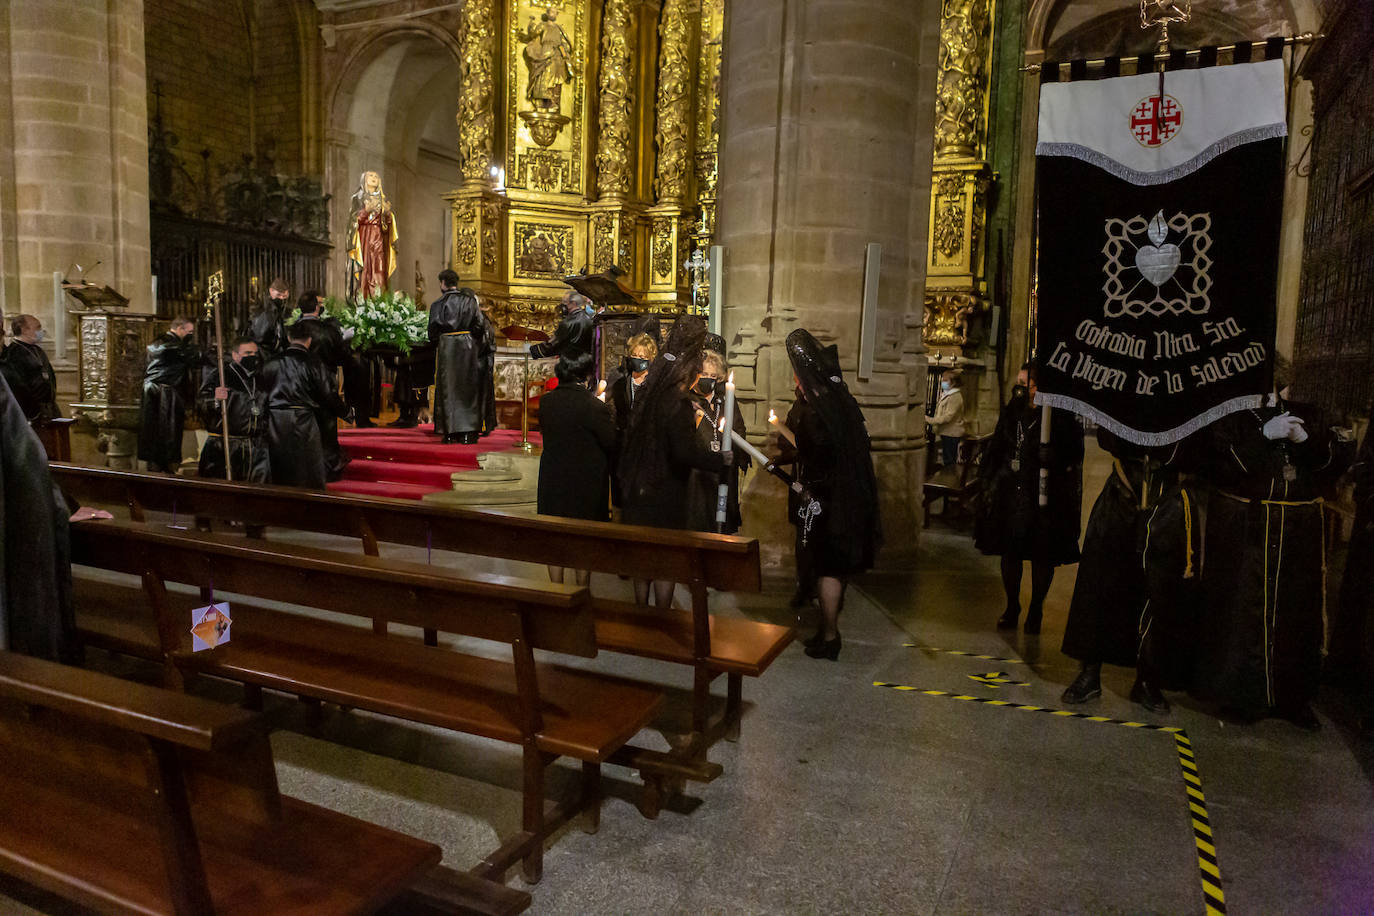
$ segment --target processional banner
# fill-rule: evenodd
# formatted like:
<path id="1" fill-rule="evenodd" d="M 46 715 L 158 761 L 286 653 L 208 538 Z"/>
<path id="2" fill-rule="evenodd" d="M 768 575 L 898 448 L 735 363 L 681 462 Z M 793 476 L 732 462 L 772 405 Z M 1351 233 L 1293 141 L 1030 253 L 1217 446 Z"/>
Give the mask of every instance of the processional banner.
<path id="1" fill-rule="evenodd" d="M 1286 127 L 1284 64 L 1279 60 L 1178 71 L 1103 79 L 1041 86 L 1037 158 L 1039 209 L 1037 353 L 1041 360 L 1038 401 L 1086 416 L 1124 439 L 1150 447 L 1174 442 L 1232 412 L 1258 406 L 1271 384 Z"/>

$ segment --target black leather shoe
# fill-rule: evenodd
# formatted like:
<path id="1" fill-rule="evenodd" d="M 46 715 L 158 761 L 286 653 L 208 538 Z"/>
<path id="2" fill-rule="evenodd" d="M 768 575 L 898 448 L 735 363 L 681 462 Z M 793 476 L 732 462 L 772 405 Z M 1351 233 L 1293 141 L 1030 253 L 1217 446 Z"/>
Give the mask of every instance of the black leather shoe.
<path id="1" fill-rule="evenodd" d="M 415 428 L 418 424 L 418 418 L 412 415 L 408 415 L 403 413 L 395 420 L 386 425 L 390 428 Z"/>
<path id="2" fill-rule="evenodd" d="M 1032 612 L 1027 614 L 1024 623 L 1024 632 L 1029 635 L 1039 635 L 1041 631 L 1042 615 L 1037 612 Z"/>
<path id="3" fill-rule="evenodd" d="M 841 648 L 841 639 L 838 635 L 834 640 L 824 640 L 817 645 L 805 649 L 805 654 L 810 657 L 815 658 L 827 658 L 833 661 L 837 660 L 839 652 Z"/>
<path id="4" fill-rule="evenodd" d="M 475 431 L 471 431 L 469 432 L 458 434 L 458 442 L 461 444 L 468 445 L 477 444 L 479 439 L 479 434 Z"/>
<path id="5" fill-rule="evenodd" d="M 1094 665 L 1085 665 L 1077 677 L 1061 695 L 1061 702 L 1070 705 L 1077 705 L 1085 703 L 1101 696 L 1100 673 L 1100 666 Z"/>
<path id="6" fill-rule="evenodd" d="M 1015 630 L 1017 626 L 1020 611 L 1019 607 L 1008 607 L 998 620 L 996 626 L 998 630 Z"/>
<path id="7" fill-rule="evenodd" d="M 445 434 L 442 438 L 442 444 L 446 445 L 453 444 L 458 444 L 460 440 L 460 434 Z"/>
<path id="8" fill-rule="evenodd" d="M 1133 686 L 1130 693 L 1130 700 L 1151 712 L 1158 713 L 1168 713 L 1171 709 L 1170 704 L 1156 685 L 1151 681 L 1138 677 Z"/>
<path id="9" fill-rule="evenodd" d="M 802 641 L 803 646 L 809 649 L 821 645 L 825 642 L 824 635 L 824 626 L 822 625 L 812 636 Z"/>

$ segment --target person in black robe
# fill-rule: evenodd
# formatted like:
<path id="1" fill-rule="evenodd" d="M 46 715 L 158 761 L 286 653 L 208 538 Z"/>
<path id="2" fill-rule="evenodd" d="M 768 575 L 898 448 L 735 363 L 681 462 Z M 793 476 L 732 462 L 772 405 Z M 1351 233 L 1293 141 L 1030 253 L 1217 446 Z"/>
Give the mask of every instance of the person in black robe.
<path id="1" fill-rule="evenodd" d="M 138 458 L 146 462 L 149 471 L 175 473 L 182 459 L 182 438 L 187 404 L 191 401 L 200 361 L 199 351 L 193 338 L 194 324 L 189 318 L 178 316 L 172 320 L 170 329 L 147 348 L 147 360 L 143 383 Z"/>
<path id="2" fill-rule="evenodd" d="M 327 465 L 320 432 L 319 414 L 326 413 L 336 418 L 348 418 L 349 412 L 322 362 L 309 351 L 312 341 L 309 329 L 298 322 L 287 329 L 289 347 L 263 367 L 259 384 L 267 393 L 268 420 L 267 437 L 273 484 L 322 489 L 327 481 Z"/>
<path id="3" fill-rule="evenodd" d="M 720 476 L 692 468 L 688 485 L 688 512 L 687 527 L 692 530 L 730 534 L 737 533 L 742 523 L 739 502 L 739 477 L 750 464 L 746 453 L 736 450 L 734 466 L 724 472 L 728 486 L 725 523 L 723 528 L 717 528 Z M 724 435 L 720 427 L 727 376 L 724 356 L 720 351 L 708 348 L 703 353 L 702 369 L 698 378 L 689 389 L 696 413 L 696 435 L 701 448 L 717 453 L 724 448 Z M 740 407 L 735 403 L 732 430 L 744 435 L 746 431 Z M 708 335 L 709 346 L 713 335 Z"/>
<path id="4" fill-rule="evenodd" d="M 260 357 L 267 361 L 281 352 L 288 346 L 285 324 L 289 307 L 289 286 L 283 277 L 277 277 L 271 282 L 268 293 L 258 311 L 254 313 L 250 320 L 248 335 L 258 344 Z"/>
<path id="5" fill-rule="evenodd" d="M 838 620 L 849 578 L 872 567 L 881 543 L 877 484 L 870 451 L 870 442 L 862 412 L 843 380 L 836 346 L 822 347 L 808 331 L 799 328 L 788 335 L 785 344 L 804 407 L 793 414 L 799 482 L 811 495 L 791 521 L 801 529 L 801 543 L 809 555 L 807 562 L 815 578 L 822 616 L 817 632 L 804 643 L 808 657 L 837 660 L 841 645 Z"/>
<path id="6" fill-rule="evenodd" d="M 51 478 L 45 451 L 6 383 L 0 375 L 0 516 L 3 565 L 0 595 L 0 649 L 69 664 L 79 664 L 81 655 L 72 606 L 68 510 L 65 499 Z"/>
<path id="7" fill-rule="evenodd" d="M 311 338 L 310 352 L 325 366 L 332 387 L 336 388 L 339 371 L 346 373 L 351 364 L 351 350 L 337 319 L 321 316 L 319 294 L 312 290 L 302 294 L 298 301 L 301 315 L 297 322 L 307 329 Z M 326 457 L 327 481 L 336 481 L 342 478 L 344 470 L 349 461 L 339 444 L 337 419 L 332 413 L 322 412 L 318 415 L 321 426 L 321 441 Z M 357 408 L 345 398 L 345 403 L 357 414 Z"/>
<path id="8" fill-rule="evenodd" d="M 559 386 L 542 396 L 540 403 L 540 424 L 543 446 L 538 478 L 537 507 L 538 514 L 599 521 L 607 521 L 609 502 L 609 476 L 616 444 L 614 424 L 608 406 L 593 394 L 589 387 L 595 364 L 588 353 L 571 360 L 561 358 L 555 368 Z M 564 568 L 549 566 L 550 581 L 564 582 Z M 576 573 L 577 585 L 587 585 L 591 571 L 578 569 Z"/>
<path id="9" fill-rule="evenodd" d="M 1159 647 L 1165 635 L 1153 625 L 1157 615 L 1184 618 L 1176 606 L 1184 597 L 1179 588 L 1168 584 L 1174 577 L 1196 579 L 1195 563 L 1176 564 L 1173 550 L 1188 543 L 1177 538 L 1191 536 L 1192 523 L 1182 527 L 1170 523 L 1197 504 L 1180 472 L 1187 467 L 1192 440 L 1154 449 L 1135 445 L 1100 427 L 1097 433 L 1098 445 L 1113 456 L 1113 469 L 1093 507 L 1083 539 L 1081 556 L 1063 642 L 1063 653 L 1082 662 L 1079 675 L 1063 693 L 1062 701 L 1073 706 L 1101 696 L 1100 672 L 1103 663 L 1138 669 L 1130 698 L 1154 712 L 1167 712 L 1170 706 L 1160 691 Z"/>
<path id="10" fill-rule="evenodd" d="M 1216 488 L 1208 506 L 1203 577 L 1205 615 L 1200 619 L 1196 691 L 1244 721 L 1275 714 L 1311 730 L 1321 726 L 1310 706 L 1319 682 L 1325 623 L 1325 551 L 1322 494 L 1349 466 L 1354 446 L 1326 424 L 1318 408 L 1287 401 L 1284 387 L 1261 407 L 1234 413 L 1212 424 L 1209 475 Z M 1283 383 L 1281 364 L 1275 366 L 1276 388 Z"/>
<path id="11" fill-rule="evenodd" d="M 649 369 L 659 353 L 657 341 L 647 334 L 641 333 L 629 338 L 625 346 L 625 354 L 620 368 L 609 382 L 607 389 L 607 402 L 612 410 L 617 431 L 617 441 L 622 444 L 630 423 L 633 407 L 648 375 Z"/>
<path id="12" fill-rule="evenodd" d="M 11 342 L 0 354 L 0 368 L 20 408 L 30 423 L 40 425 L 62 416 L 56 400 L 57 381 L 50 362 L 40 342 L 44 339 L 45 333 L 38 319 L 33 315 L 20 314 L 11 321 Z"/>
<path id="13" fill-rule="evenodd" d="M 997 622 L 998 629 L 1015 629 L 1020 615 L 1020 590 L 1024 560 L 1032 563 L 1031 600 L 1024 626 L 1027 635 L 1040 633 L 1043 604 L 1051 585 L 1055 566 L 1078 563 L 1081 508 L 1081 465 L 1084 453 L 1082 429 L 1073 413 L 1063 410 L 1051 411 L 1051 439 L 1047 452 L 1049 472 L 1047 506 L 1039 506 L 1042 409 L 1035 404 L 1037 370 L 1034 363 L 1026 363 L 1019 372 L 1011 401 L 1004 407 L 980 468 L 983 496 L 975 532 L 975 544 L 984 554 L 1000 556 L 1006 608 Z"/>
<path id="14" fill-rule="evenodd" d="M 226 478 L 223 430 L 223 402 L 227 402 L 229 440 L 233 480 L 241 482 L 271 483 L 271 461 L 266 439 L 268 390 L 259 384 L 260 358 L 257 343 L 247 336 L 237 340 L 225 365 L 225 380 L 221 381 L 217 360 L 205 364 L 202 369 L 201 382 L 196 404 L 198 414 L 209 436 L 201 450 L 198 475 L 205 478 Z"/>
<path id="15" fill-rule="evenodd" d="M 650 367 L 633 411 L 617 471 L 622 495 L 622 519 L 623 523 L 683 530 L 687 525 L 688 484 L 693 467 L 716 476 L 726 467 L 726 453 L 703 449 L 696 436 L 696 414 L 688 389 L 700 376 L 701 357 L 706 328 L 700 317 L 685 315 L 676 322 L 663 351 Z M 670 607 L 675 586 L 672 582 L 635 580 L 636 603 L 646 604 L 651 584 L 658 607 Z"/>
<path id="16" fill-rule="evenodd" d="M 799 609 L 816 600 L 817 577 L 815 573 L 810 543 L 804 535 L 806 530 L 797 522 L 803 517 L 800 513 L 805 506 L 800 494 L 789 487 L 788 494 L 788 517 L 792 522 L 794 530 L 794 551 L 796 588 L 789 604 L 793 609 Z M 779 434 L 776 439 L 779 455 L 776 461 L 777 466 L 790 466 L 790 473 L 793 479 L 799 479 L 801 472 L 800 455 L 794 442 Z M 784 420 L 784 425 L 790 430 L 799 429 L 809 409 L 799 386 L 794 391 L 794 400 Z"/>
<path id="17" fill-rule="evenodd" d="M 481 359 L 480 379 L 481 383 L 482 427 L 481 436 L 488 436 L 498 428 L 495 382 L 496 340 L 496 330 L 490 316 L 490 304 L 479 302 L 483 328 L 483 355 Z"/>
<path id="18" fill-rule="evenodd" d="M 561 304 L 565 314 L 556 328 L 553 336 L 549 341 L 527 345 L 531 358 L 538 359 L 554 357 L 573 359 L 582 354 L 591 355 L 594 343 L 594 318 L 596 311 L 591 301 L 581 294 L 570 291 L 564 297 Z"/>
<path id="19" fill-rule="evenodd" d="M 487 334 L 487 323 L 480 310 L 475 291 L 459 287 L 458 273 L 446 269 L 438 275 L 442 295 L 430 306 L 428 338 L 436 349 L 434 420 L 436 433 L 442 435 L 444 443 L 476 444 L 485 421 L 483 370 L 495 347 Z"/>
<path id="20" fill-rule="evenodd" d="M 1357 703 L 1362 730 L 1374 730 L 1374 436 L 1367 430 L 1355 465 L 1350 469 L 1354 484 L 1355 515 L 1340 592 L 1339 604 L 1330 639 L 1327 672 L 1331 681 L 1348 692 Z"/>

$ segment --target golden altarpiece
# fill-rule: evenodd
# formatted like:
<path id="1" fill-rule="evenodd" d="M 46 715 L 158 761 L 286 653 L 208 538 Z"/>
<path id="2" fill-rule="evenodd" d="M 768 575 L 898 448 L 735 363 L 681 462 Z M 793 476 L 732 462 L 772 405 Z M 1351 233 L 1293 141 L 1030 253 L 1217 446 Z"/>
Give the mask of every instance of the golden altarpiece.
<path id="1" fill-rule="evenodd" d="M 461 77 L 458 121 L 462 184 L 448 195 L 452 227 L 450 261 L 466 283 L 492 302 L 497 326 L 517 324 L 550 330 L 558 318 L 557 304 L 567 289 L 561 279 L 584 268 L 599 273 L 615 265 L 626 273 L 621 282 L 650 309 L 675 312 L 692 301 L 685 263 L 694 247 L 710 245 L 714 233 L 721 53 L 724 0 L 467 0 L 460 29 Z"/>

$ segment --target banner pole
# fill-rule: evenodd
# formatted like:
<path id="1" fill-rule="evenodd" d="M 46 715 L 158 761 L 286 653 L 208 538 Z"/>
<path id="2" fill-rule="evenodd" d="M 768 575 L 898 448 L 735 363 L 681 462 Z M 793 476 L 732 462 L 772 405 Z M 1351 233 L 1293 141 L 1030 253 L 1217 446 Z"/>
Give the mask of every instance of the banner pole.
<path id="1" fill-rule="evenodd" d="M 1052 408 L 1048 405 L 1043 405 L 1041 419 L 1039 483 L 1038 505 L 1042 508 L 1048 506 L 1048 492 L 1049 470 L 1048 466 L 1050 454 Z"/>

